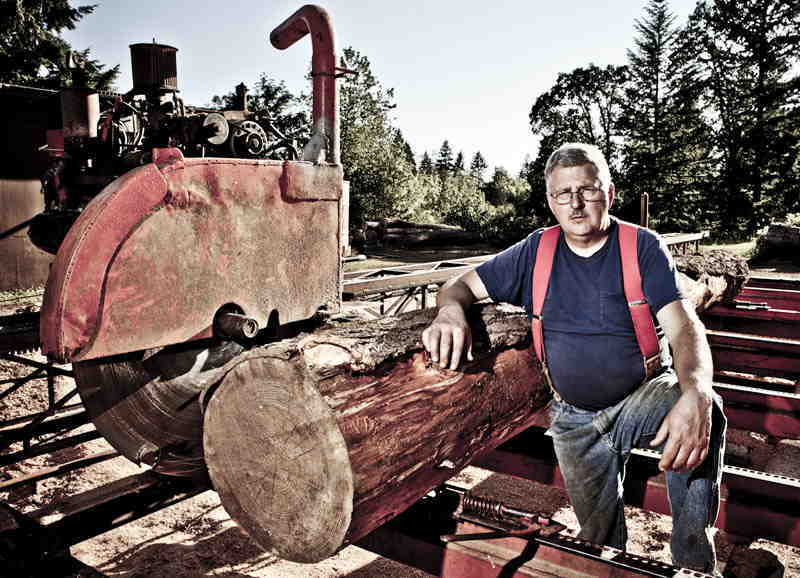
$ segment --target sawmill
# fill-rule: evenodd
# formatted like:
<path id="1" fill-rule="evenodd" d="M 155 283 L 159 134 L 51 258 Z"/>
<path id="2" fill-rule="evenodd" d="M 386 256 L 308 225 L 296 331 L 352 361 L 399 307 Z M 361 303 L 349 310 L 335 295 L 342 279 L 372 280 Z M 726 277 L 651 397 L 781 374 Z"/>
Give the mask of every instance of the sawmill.
<path id="1" fill-rule="evenodd" d="M 564 487 L 546 432 L 550 392 L 531 346 L 530 324 L 523 310 L 504 304 L 479 304 L 470 311 L 475 357 L 456 372 L 433 365 L 423 349 L 420 335 L 436 314 L 431 296 L 446 280 L 477 265 L 486 257 L 434 262 L 385 270 L 345 271 L 348 200 L 340 154 L 337 78 L 349 72 L 338 65 L 332 21 L 324 9 L 308 4 L 271 31 L 271 45 L 283 51 L 307 36 L 312 44 L 313 101 L 310 140 L 301 151 L 290 138 L 256 121 L 240 88 L 235 109 L 220 111 L 186 106 L 178 96 L 175 48 L 153 42 L 131 45 L 134 88 L 124 95 L 105 95 L 80 87 L 62 91 L 62 128 L 47 132 L 51 166 L 42 178 L 46 210 L 26 223 L 32 243 L 54 255 L 40 309 L 0 317 L 0 359 L 30 366 L 37 377 L 48 377 L 48 410 L 0 422 L 0 463 L 5 466 L 102 435 L 114 451 L 84 457 L 64 466 L 0 481 L 1 492 L 120 455 L 143 468 L 141 473 L 84 495 L 66 496 L 40 510 L 24 513 L 5 503 L 0 508 L 0 562 L 18 575 L 35 575 L 81 541 L 212 488 L 229 515 L 259 547 L 285 560 L 318 563 L 353 543 L 436 575 L 456 577 L 518 576 L 705 576 L 642 556 L 579 540 L 565 525 L 497 493 L 473 491 L 452 481 L 467 465 L 522 483 Z M 715 364 L 715 390 L 722 396 L 730 426 L 778 440 L 800 440 L 800 281 L 751 276 L 744 261 L 720 255 L 711 263 L 689 250 L 704 234 L 664 235 L 681 269 L 684 286 L 706 326 Z M 730 534 L 800 547 L 800 479 L 734 464 L 724 466 L 723 499 L 717 526 Z M 626 501 L 651 512 L 670 514 L 658 453 L 635 449 L 626 479 Z M 74 380 L 74 392 L 58 399 L 51 383 L 57 374 Z M 370 302 L 372 315 L 352 315 L 348 302 Z M 70 436 L 68 431 L 89 422 L 94 431 Z M 48 358 L 44 364 L 23 355 L 38 349 Z M 57 442 L 35 441 L 53 432 L 67 435 Z M 0 392 L 0 399 L 26 384 L 17 383 Z"/>

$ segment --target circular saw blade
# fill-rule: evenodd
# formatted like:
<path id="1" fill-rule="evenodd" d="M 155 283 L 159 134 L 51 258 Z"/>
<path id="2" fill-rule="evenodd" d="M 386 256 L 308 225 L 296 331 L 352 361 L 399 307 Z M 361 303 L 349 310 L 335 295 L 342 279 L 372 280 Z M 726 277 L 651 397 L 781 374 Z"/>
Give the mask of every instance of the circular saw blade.
<path id="1" fill-rule="evenodd" d="M 88 414 L 99 432 L 121 453 L 136 463 L 150 464 L 156 472 L 174 476 L 189 477 L 205 472 L 202 445 L 202 414 L 198 398 L 207 384 L 208 372 L 223 365 L 244 349 L 234 342 L 225 342 L 212 346 L 200 346 L 195 342 L 190 345 L 172 346 L 161 350 L 152 355 L 142 352 L 73 363 L 73 367 L 77 388 Z"/>

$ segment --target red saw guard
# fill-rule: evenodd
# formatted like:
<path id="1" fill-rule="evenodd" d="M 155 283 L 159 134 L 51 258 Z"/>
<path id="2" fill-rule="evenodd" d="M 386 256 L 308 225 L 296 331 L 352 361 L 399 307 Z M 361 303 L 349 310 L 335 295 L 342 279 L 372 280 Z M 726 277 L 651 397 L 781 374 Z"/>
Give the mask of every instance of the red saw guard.
<path id="1" fill-rule="evenodd" d="M 281 324 L 311 317 L 322 304 L 337 308 L 340 300 L 340 202 L 343 176 L 341 166 L 261 160 L 197 158 L 185 159 L 177 149 L 154 150 L 154 163 L 134 169 L 118 178 L 90 203 L 69 232 L 56 257 L 46 289 L 41 318 L 42 351 L 60 361 L 78 361 L 158 347 L 211 336 L 214 314 L 224 305 L 234 303 L 263 326 L 276 320 Z"/>

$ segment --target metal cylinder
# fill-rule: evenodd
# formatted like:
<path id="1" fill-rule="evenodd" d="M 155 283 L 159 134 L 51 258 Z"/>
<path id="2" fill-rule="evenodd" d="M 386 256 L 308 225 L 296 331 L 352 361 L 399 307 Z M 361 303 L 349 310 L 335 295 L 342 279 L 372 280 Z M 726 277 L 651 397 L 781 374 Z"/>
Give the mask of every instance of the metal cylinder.
<path id="1" fill-rule="evenodd" d="M 217 325 L 217 329 L 222 336 L 234 339 L 249 339 L 255 337 L 259 328 L 258 323 L 255 319 L 239 314 L 230 312 L 226 312 L 219 315 L 216 320 Z"/>
<path id="2" fill-rule="evenodd" d="M 61 93 L 61 108 L 64 139 L 81 138 L 96 138 L 100 113 L 99 96 L 94 90 L 82 88 L 66 88 Z"/>
<path id="3" fill-rule="evenodd" d="M 130 45 L 132 67 L 133 85 L 134 91 L 165 90 L 177 90 L 177 74 L 176 55 L 178 48 L 154 43 L 140 43 Z"/>

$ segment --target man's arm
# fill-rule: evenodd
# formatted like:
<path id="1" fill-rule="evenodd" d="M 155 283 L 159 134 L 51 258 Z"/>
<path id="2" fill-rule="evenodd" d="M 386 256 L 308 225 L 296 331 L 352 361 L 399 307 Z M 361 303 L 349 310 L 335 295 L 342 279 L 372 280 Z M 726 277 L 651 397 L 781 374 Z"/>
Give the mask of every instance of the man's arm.
<path id="1" fill-rule="evenodd" d="M 445 283 L 437 295 L 438 314 L 430 326 L 423 331 L 422 338 L 424 347 L 430 354 L 433 362 L 453 370 L 457 368 L 465 351 L 468 360 L 472 360 L 471 341 L 471 332 L 466 320 L 465 310 L 474 303 L 488 297 L 488 292 L 478 273 L 473 269 Z"/>
<path id="2" fill-rule="evenodd" d="M 695 468 L 707 457 L 711 429 L 713 365 L 710 348 L 707 341 L 704 327 L 688 301 L 676 300 L 663 307 L 656 315 L 669 341 L 672 351 L 675 368 L 682 392 L 681 397 L 665 418 L 651 445 L 656 446 L 667 440 L 659 466 L 660 470 L 679 470 Z"/>

